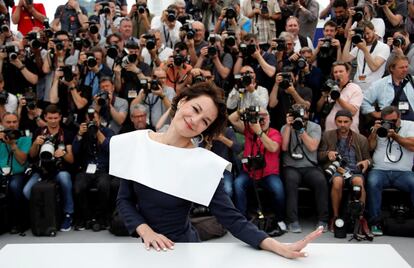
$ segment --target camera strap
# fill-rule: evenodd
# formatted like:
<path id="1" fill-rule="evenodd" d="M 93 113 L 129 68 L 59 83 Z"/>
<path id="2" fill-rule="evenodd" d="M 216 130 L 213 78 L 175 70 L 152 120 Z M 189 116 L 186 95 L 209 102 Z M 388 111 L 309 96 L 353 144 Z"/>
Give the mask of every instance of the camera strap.
<path id="1" fill-rule="evenodd" d="M 374 50 L 378 42 L 379 41 L 375 40 L 372 45 L 370 49 L 369 54 L 371 54 Z M 366 64 L 366 60 L 364 56 L 363 65 L 362 74 L 361 72 L 362 76 L 365 72 Z"/>
<path id="2" fill-rule="evenodd" d="M 163 32 L 165 39 L 165 44 L 167 45 L 169 41 L 170 43 L 170 47 L 173 48 L 173 44 L 171 39 L 170 41 L 171 37 L 170 39 L 170 33 L 168 29 L 166 31 L 165 25 L 163 25 Z"/>
<path id="3" fill-rule="evenodd" d="M 303 147 L 303 144 L 301 139 L 299 139 L 299 137 L 296 131 L 295 130 L 295 135 L 297 140 L 297 144 L 294 149 L 295 151 L 298 146 L 300 148 L 305 158 L 314 166 L 318 166 L 318 163 L 315 162 L 310 159 L 306 153 Z M 291 146 L 291 142 L 289 142 L 289 152 L 292 158 L 293 158 L 292 155 Z"/>
<path id="4" fill-rule="evenodd" d="M 398 103 L 400 100 L 401 96 L 404 92 L 404 89 L 406 85 L 410 82 L 414 90 L 414 82 L 410 74 L 409 73 L 403 81 L 402 81 L 398 91 L 396 90 L 394 98 L 391 104 L 393 106 L 397 106 L 398 108 Z M 395 87 L 394 88 L 395 90 Z"/>
<path id="5" fill-rule="evenodd" d="M 9 150 L 9 145 L 5 143 L 4 142 L 8 155 L 7 162 L 7 166 L 11 167 L 10 168 L 10 172 L 9 175 L 12 175 L 13 173 L 13 151 Z"/>
<path id="6" fill-rule="evenodd" d="M 399 148 L 400 152 L 400 156 L 399 156 L 398 160 L 394 160 L 390 158 L 392 151 L 392 145 L 394 141 L 388 137 L 387 140 L 386 155 L 387 159 L 392 163 L 397 163 L 402 159 L 403 155 L 403 153 L 401 145 L 398 143 Z"/>

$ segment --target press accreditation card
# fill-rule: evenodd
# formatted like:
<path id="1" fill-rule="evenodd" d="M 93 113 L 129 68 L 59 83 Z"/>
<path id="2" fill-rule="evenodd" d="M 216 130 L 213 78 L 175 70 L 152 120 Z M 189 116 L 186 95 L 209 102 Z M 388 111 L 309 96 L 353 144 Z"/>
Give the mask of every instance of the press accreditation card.
<path id="1" fill-rule="evenodd" d="M 97 165 L 95 164 L 88 164 L 86 171 L 87 174 L 95 174 L 95 173 L 97 169 Z"/>

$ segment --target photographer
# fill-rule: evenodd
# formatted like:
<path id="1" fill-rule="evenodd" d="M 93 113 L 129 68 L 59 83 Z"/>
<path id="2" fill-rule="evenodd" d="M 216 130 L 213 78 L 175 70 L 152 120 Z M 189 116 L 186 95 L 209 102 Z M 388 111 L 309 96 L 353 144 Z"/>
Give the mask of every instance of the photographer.
<path id="1" fill-rule="evenodd" d="M 72 150 L 73 135 L 68 131 L 63 129 L 60 125 L 62 117 L 60 109 L 53 104 L 46 107 L 44 111 L 44 116 L 47 126 L 43 128 L 39 128 L 33 137 L 33 143 L 29 152 L 31 157 L 36 165 L 36 169 L 29 180 L 24 187 L 23 192 L 26 197 L 29 201 L 32 188 L 40 179 L 47 180 L 53 179 L 59 183 L 63 197 L 63 206 L 64 218 L 60 228 L 61 231 L 71 231 L 73 208 L 72 181 L 69 171 L 74 161 Z"/>
<path id="2" fill-rule="evenodd" d="M 237 36 L 241 36 L 251 32 L 252 28 L 252 24 L 251 20 L 240 13 L 240 4 L 238 0 L 233 0 L 231 5 L 222 9 L 221 14 L 216 23 L 214 29 L 214 33 L 220 34 L 224 31 L 231 31 L 235 32 Z"/>
<path id="3" fill-rule="evenodd" d="M 281 130 L 282 138 L 283 164 L 282 177 L 284 182 L 286 197 L 286 210 L 288 226 L 288 230 L 293 233 L 300 233 L 302 229 L 299 222 L 298 211 L 298 188 L 302 185 L 308 186 L 312 188 L 316 202 L 317 213 L 318 221 L 317 226 L 323 226 L 325 231 L 327 231 L 328 225 L 328 186 L 324 175 L 317 165 L 317 151 L 321 137 L 321 127 L 317 124 L 309 121 L 309 112 L 305 106 L 298 104 L 294 104 L 287 116 L 286 123 Z"/>
<path id="4" fill-rule="evenodd" d="M 45 127 L 46 123 L 42 117 L 41 118 L 42 113 L 42 109 L 38 107 L 38 103 L 36 95 L 33 91 L 27 91 L 25 94 L 19 97 L 19 104 L 17 110 L 17 114 L 19 118 L 19 125 L 21 130 L 25 132 L 26 136 L 32 136 L 39 127 Z"/>
<path id="5" fill-rule="evenodd" d="M 99 20 L 97 20 L 98 24 L 100 25 L 99 30 L 99 35 L 101 39 L 105 38 L 109 35 L 117 31 L 116 26 L 115 28 L 114 22 L 116 18 L 116 11 L 115 6 L 116 8 L 115 0 L 102 2 L 98 2 L 99 4 L 98 16 Z"/>
<path id="6" fill-rule="evenodd" d="M 38 75 L 39 71 L 33 59 L 28 58 L 22 41 L 19 42 L 13 42 L 7 46 L 6 51 L 9 47 L 9 52 L 4 51 L 0 52 L 0 69 L 4 79 L 4 86 L 10 93 L 17 94 L 23 94 L 25 88 L 32 87 L 38 83 Z"/>
<path id="7" fill-rule="evenodd" d="M 163 11 L 160 19 L 161 23 L 159 24 L 154 17 L 151 23 L 151 29 L 156 29 L 160 30 L 161 34 L 161 42 L 167 47 L 174 48 L 175 44 L 180 41 L 179 30 L 183 25 L 177 20 L 177 11 L 175 5 L 170 5 L 167 9 Z"/>
<path id="8" fill-rule="evenodd" d="M 249 107 L 242 112 L 236 111 L 229 116 L 229 120 L 236 130 L 245 136 L 245 143 L 243 155 L 243 170 L 236 178 L 234 183 L 235 205 L 243 215 L 247 216 L 247 188 L 256 182 L 267 189 L 272 193 L 272 201 L 276 219 L 280 228 L 285 232 L 287 227 L 283 221 L 285 208 L 285 196 L 282 182 L 279 175 L 279 159 L 282 138 L 279 132 L 275 129 L 269 127 L 269 115 L 266 109 L 255 107 Z M 241 114 L 243 117 L 246 121 L 241 121 Z"/>
<path id="9" fill-rule="evenodd" d="M 285 27 L 285 31 L 291 34 L 292 36 L 292 41 L 294 44 L 292 48 L 294 52 L 296 52 L 300 51 L 300 49 L 304 47 L 308 47 L 312 49 L 313 50 L 314 49 L 312 40 L 311 40 L 309 36 L 304 36 L 299 34 L 300 30 L 300 26 L 298 17 L 293 16 L 291 16 L 287 18 Z M 289 47 L 287 43 L 286 45 Z"/>
<path id="10" fill-rule="evenodd" d="M 23 220 L 23 204 L 24 202 L 23 189 L 25 181 L 25 172 L 28 165 L 27 158 L 31 143 L 30 137 L 22 136 L 19 131 L 19 119 L 17 115 L 13 113 L 7 113 L 1 116 L 1 123 L 5 130 L 0 131 L 0 159 L 1 177 L 5 177 L 8 181 L 9 189 L 9 194 L 11 209 L 10 208 L 11 216 L 11 233 L 13 234 L 24 231 Z"/>
<path id="11" fill-rule="evenodd" d="M 337 24 L 332 21 L 328 21 L 324 24 L 323 33 L 323 38 L 318 39 L 318 43 L 313 53 L 313 57 L 312 62 L 316 59 L 316 66 L 321 69 L 323 74 L 325 78 L 328 78 L 331 72 L 332 65 L 337 59 L 341 59 L 342 54 L 341 49 L 341 44 L 339 40 L 335 38 L 337 31 Z"/>
<path id="12" fill-rule="evenodd" d="M 398 28 L 402 26 L 405 17 L 407 17 L 407 1 L 393 0 L 372 0 L 373 3 L 376 9 L 377 17 L 383 19 L 385 24 L 385 31 L 384 40 L 385 40 L 392 35 L 394 31 L 398 30 Z"/>
<path id="13" fill-rule="evenodd" d="M 118 31 L 122 37 L 123 46 L 127 46 L 125 45 L 130 42 L 134 42 L 138 44 L 139 40 L 139 39 L 133 36 L 133 27 L 131 19 L 128 17 L 124 17 L 120 19 L 119 25 L 119 29 Z"/>
<path id="14" fill-rule="evenodd" d="M 140 53 L 140 48 L 137 43 L 133 41 L 129 41 L 125 46 L 124 52 L 117 58 L 115 65 L 113 69 L 115 76 L 114 85 L 115 83 L 115 89 L 119 96 L 120 97 L 125 99 L 130 98 L 134 98 L 138 92 L 138 87 L 140 84 L 140 79 L 144 79 L 151 76 L 151 70 L 150 66 L 145 63 L 141 60 Z"/>
<path id="15" fill-rule="evenodd" d="M 145 40 L 145 44 L 142 50 L 141 55 L 143 59 L 144 63 L 146 63 L 153 70 L 158 67 L 160 67 L 161 63 L 166 61 L 173 53 L 173 49 L 165 46 L 161 41 L 161 32 L 158 30 L 151 30 L 140 38 Z"/>
<path id="16" fill-rule="evenodd" d="M 339 40 L 341 47 L 344 47 L 346 40 L 345 30 L 349 18 L 351 17 L 349 13 L 347 0 L 335 0 L 333 3 L 334 16 L 331 20 L 336 23 L 337 27 L 335 37 L 335 39 Z"/>
<path id="17" fill-rule="evenodd" d="M 196 9 L 201 10 L 202 14 L 202 22 L 204 25 L 207 33 L 213 32 L 218 19 L 220 16 L 223 9 L 224 8 L 228 5 L 230 1 L 228 0 L 207 0 L 209 1 L 201 0 L 195 0 L 197 1 L 193 1 L 193 4 Z"/>
<path id="18" fill-rule="evenodd" d="M 132 35 L 137 38 L 149 31 L 151 28 L 151 22 L 154 16 L 150 12 L 147 6 L 147 0 L 136 0 L 136 3 L 132 5 L 131 9 L 128 15 L 129 18 L 131 18 L 133 26 L 133 33 Z"/>
<path id="19" fill-rule="evenodd" d="M 402 119 L 405 120 L 414 121 L 414 93 L 413 95 L 414 86 L 413 77 L 408 73 L 409 65 L 408 58 L 402 54 L 396 54 L 390 61 L 388 67 L 390 75 L 387 76 L 373 83 L 371 87 L 364 93 L 364 97 L 361 108 L 363 113 L 368 115 L 376 120 L 381 118 L 381 111 L 384 107 L 392 105 L 393 106 L 398 107 Z"/>
<path id="20" fill-rule="evenodd" d="M 198 21 L 191 22 L 192 28 L 194 32 L 194 36 L 192 39 L 188 37 L 188 30 L 186 33 L 187 45 L 189 48 L 189 52 L 191 61 L 191 65 L 194 66 L 195 65 L 200 54 L 201 49 L 209 45 L 207 41 L 205 39 L 204 41 L 205 35 L 205 29 L 204 24 Z"/>
<path id="21" fill-rule="evenodd" d="M 168 60 L 161 66 L 166 72 L 167 77 L 166 84 L 168 86 L 175 89 L 175 93 L 179 94 L 184 87 L 188 84 L 190 84 L 191 78 L 190 72 L 192 69 L 191 65 L 187 64 L 188 52 L 188 46 L 183 42 L 178 42 L 174 47 L 174 51 L 172 56 L 170 56 Z"/>
<path id="22" fill-rule="evenodd" d="M 392 38 L 388 38 L 388 40 L 387 44 L 391 47 L 392 51 L 387 61 L 386 66 L 386 70 L 389 70 L 389 65 L 390 63 L 397 54 L 404 55 L 408 58 L 409 63 L 408 68 L 408 72 L 410 75 L 414 75 L 414 46 L 410 41 L 409 34 L 405 30 L 401 29 L 394 33 Z"/>
<path id="23" fill-rule="evenodd" d="M 82 28 L 87 28 L 87 23 L 88 19 L 87 15 L 87 11 L 84 7 L 80 5 L 78 0 L 70 0 L 64 5 L 59 5 L 56 10 L 54 15 L 54 19 L 51 24 L 52 29 L 55 31 L 63 30 L 69 32 L 74 35 L 75 35 L 78 30 Z"/>
<path id="24" fill-rule="evenodd" d="M 256 79 L 259 85 L 264 87 L 269 90 L 271 89 L 273 85 L 272 80 L 276 72 L 276 57 L 272 54 L 266 51 L 261 49 L 254 34 L 246 34 L 243 39 L 243 44 L 246 48 L 242 48 L 242 44 L 240 44 L 239 53 L 236 61 L 234 65 L 233 74 L 238 74 L 243 66 L 248 65 L 252 67 L 256 75 Z"/>
<path id="25" fill-rule="evenodd" d="M 232 55 L 224 50 L 223 43 L 219 35 L 211 34 L 209 37 L 209 46 L 203 47 L 200 52 L 197 62 L 194 67 L 203 69 L 210 70 L 214 77 L 215 84 L 222 88 L 229 76 L 233 67 L 233 59 Z"/>
<path id="26" fill-rule="evenodd" d="M 361 186 L 361 196 L 360 201 L 365 205 L 364 174 L 371 165 L 372 161 L 370 156 L 368 142 L 365 137 L 351 130 L 351 126 L 353 119 L 351 112 L 347 110 L 340 110 L 335 115 L 335 119 L 336 129 L 329 130 L 324 132 L 321 144 L 318 153 L 318 158 L 319 162 L 324 168 L 326 175 L 330 177 L 329 181 L 332 185 L 331 193 L 333 216 L 329 227 L 332 232 L 333 228 L 333 223 L 340 215 L 339 211 L 342 198 L 342 191 L 345 184 L 349 187 L 356 185 Z"/>
<path id="27" fill-rule="evenodd" d="M 19 0 L 17 5 L 13 6 L 12 11 L 12 22 L 18 25 L 17 27 L 18 31 L 25 35 L 33 30 L 37 30 L 44 29 L 44 25 L 43 23 L 47 18 L 45 9 L 42 3 L 34 3 L 30 0 Z"/>
<path id="28" fill-rule="evenodd" d="M 119 133 L 120 134 L 131 132 L 136 130 L 149 129 L 151 128 L 151 126 L 147 124 L 147 121 L 148 107 L 142 104 L 133 104 L 131 103 L 129 110 L 129 114 L 130 120 L 127 120 L 123 125 Z"/>
<path id="29" fill-rule="evenodd" d="M 312 90 L 309 88 L 297 83 L 297 76 L 294 75 L 291 69 L 287 67 L 286 72 L 282 72 L 277 74 L 275 83 L 269 97 L 269 107 L 272 108 L 271 115 L 272 127 L 279 129 L 286 123 L 286 116 L 293 104 L 299 104 L 303 105 L 309 109 L 311 104 L 312 98 Z"/>
<path id="30" fill-rule="evenodd" d="M 115 13 L 117 17 L 123 17 L 128 16 L 128 9 L 127 0 L 114 0 L 116 1 L 111 0 L 115 3 Z M 103 2 L 105 3 L 108 0 L 96 0 L 95 3 L 95 9 L 97 9 L 96 6 Z"/>
<path id="31" fill-rule="evenodd" d="M 317 110 L 321 115 L 322 119 L 325 119 L 325 131 L 336 129 L 335 116 L 338 111 L 345 109 L 351 112 L 353 118 L 351 128 L 354 132 L 358 133 L 360 107 L 363 99 L 363 94 L 361 88 L 356 84 L 350 81 L 349 74 L 350 76 L 351 68 L 348 63 L 340 62 L 333 62 L 332 69 L 333 80 L 328 80 L 322 88 L 322 95 L 317 104 Z"/>
<path id="32" fill-rule="evenodd" d="M 381 120 L 377 120 L 368 139 L 369 143 L 370 149 L 374 150 L 373 159 L 373 169 L 369 172 L 367 181 L 368 201 L 367 205 L 369 220 L 371 226 L 371 230 L 374 235 L 382 235 L 381 221 L 382 189 L 389 187 L 393 187 L 404 192 L 409 192 L 411 199 L 411 203 L 414 204 L 414 174 L 411 169 L 413 163 L 414 149 L 414 123 L 410 121 L 401 120 L 401 115 L 397 107 L 391 106 L 387 106 L 382 109 L 381 114 Z"/>
<path id="33" fill-rule="evenodd" d="M 99 226 L 93 226 L 94 231 L 99 230 L 106 227 L 107 216 L 111 212 L 109 208 L 112 206 L 110 202 L 111 177 L 108 173 L 109 169 L 109 141 L 113 134 L 113 131 L 101 125 L 100 116 L 93 108 L 88 109 L 85 123 L 81 124 L 77 135 L 72 143 L 73 153 L 76 158 L 80 168 L 76 176 L 74 183 L 74 192 L 75 208 L 78 213 L 75 219 L 75 230 L 84 230 L 89 220 L 96 219 Z M 89 189 L 95 187 L 98 189 L 98 199 L 96 211 L 92 211 L 88 199 Z"/>
<path id="34" fill-rule="evenodd" d="M 294 38 L 292 34 L 288 32 L 282 32 L 279 36 L 279 38 L 273 39 L 271 43 L 270 49 L 273 55 L 274 54 L 275 55 L 277 64 L 276 67 L 277 72 L 281 71 L 287 65 L 291 65 L 291 61 L 296 61 L 297 57 L 297 55 L 295 51 L 294 50 Z"/>
<path id="35" fill-rule="evenodd" d="M 243 14 L 253 21 L 253 33 L 257 34 L 259 42 L 266 42 L 271 39 L 276 38 L 276 28 L 275 21 L 281 19 L 281 11 L 277 0 L 264 1 L 262 0 L 256 0 L 254 1 L 244 1 L 242 5 L 242 14 Z"/>
<path id="36" fill-rule="evenodd" d="M 111 77 L 104 76 L 100 78 L 100 89 L 98 93 L 94 97 L 94 107 L 96 111 L 100 114 L 101 118 L 101 122 L 104 126 L 110 128 L 117 135 L 122 125 L 125 121 L 127 116 L 128 110 L 128 101 L 115 95 L 114 90 L 114 86 L 113 81 Z"/>
<path id="37" fill-rule="evenodd" d="M 384 73 L 385 69 L 385 63 L 389 56 L 390 52 L 389 47 L 385 44 L 377 40 L 377 37 L 374 30 L 374 25 L 370 22 L 362 21 L 357 28 L 349 32 L 345 46 L 343 50 L 342 59 L 345 62 L 350 62 L 356 58 L 357 60 L 357 69 L 353 81 L 360 86 L 362 90 L 368 89 L 372 82 L 380 79 Z M 351 51 L 351 43 L 355 45 Z"/>
<path id="38" fill-rule="evenodd" d="M 299 34 L 303 36 L 309 36 L 313 41 L 319 16 L 319 5 L 317 1 L 313 0 L 293 0 L 291 5 L 287 5 L 287 8 L 294 14 L 292 15 L 299 19 L 299 24 L 301 27 Z"/>
<path id="39" fill-rule="evenodd" d="M 170 108 L 172 99 L 176 96 L 174 89 L 166 85 L 166 72 L 161 68 L 156 68 L 153 73 L 152 80 L 142 89 L 140 91 L 137 97 L 131 102 L 131 106 L 138 104 L 143 104 L 148 107 L 149 117 L 149 124 L 154 130 L 156 124 L 161 116 L 165 112 Z"/>
<path id="40" fill-rule="evenodd" d="M 229 94 L 227 100 L 227 108 L 232 110 L 237 108 L 238 109 L 244 109 L 251 106 L 259 106 L 265 110 L 269 102 L 269 95 L 267 89 L 256 84 L 256 76 L 253 70 L 250 66 L 243 66 L 241 70 L 240 77 L 239 79 L 236 79 L 236 85 Z"/>
<path id="41" fill-rule="evenodd" d="M 17 111 L 18 105 L 18 101 L 17 97 L 13 94 L 8 92 L 4 89 L 4 85 L 5 83 L 2 75 L 0 73 L 0 117 L 1 117 L 7 112 L 11 113 L 15 113 Z"/>

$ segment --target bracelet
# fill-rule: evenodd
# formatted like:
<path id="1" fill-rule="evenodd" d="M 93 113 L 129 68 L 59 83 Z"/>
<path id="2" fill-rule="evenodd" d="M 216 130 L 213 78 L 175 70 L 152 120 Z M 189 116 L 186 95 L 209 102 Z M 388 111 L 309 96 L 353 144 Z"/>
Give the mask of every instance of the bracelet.
<path id="1" fill-rule="evenodd" d="M 162 101 L 165 97 L 165 95 L 163 94 L 159 96 Z"/>
<path id="2" fill-rule="evenodd" d="M 264 132 L 262 129 L 261 132 L 256 135 L 261 138 L 263 136 Z"/>

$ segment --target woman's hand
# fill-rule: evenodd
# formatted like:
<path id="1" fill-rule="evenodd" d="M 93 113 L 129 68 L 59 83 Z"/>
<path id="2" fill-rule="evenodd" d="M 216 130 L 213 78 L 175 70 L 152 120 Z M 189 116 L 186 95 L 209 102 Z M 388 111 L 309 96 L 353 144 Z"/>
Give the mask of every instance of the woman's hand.
<path id="1" fill-rule="evenodd" d="M 168 249 L 174 249 L 174 242 L 173 242 L 169 239 L 163 235 L 155 232 L 146 224 L 142 224 L 138 226 L 136 230 L 139 236 L 143 239 L 145 246 L 145 247 L 148 251 L 152 247 L 158 251 L 162 250 L 165 251 Z"/>
<path id="2" fill-rule="evenodd" d="M 306 247 L 306 245 L 321 235 L 323 231 L 323 227 L 319 227 L 318 229 L 309 234 L 303 239 L 299 241 L 295 242 L 291 244 L 284 244 L 277 241 L 271 238 L 264 239 L 260 245 L 261 248 L 275 253 L 285 258 L 294 259 L 302 257 L 306 257 L 308 256 L 306 252 L 302 252 L 302 249 Z"/>

